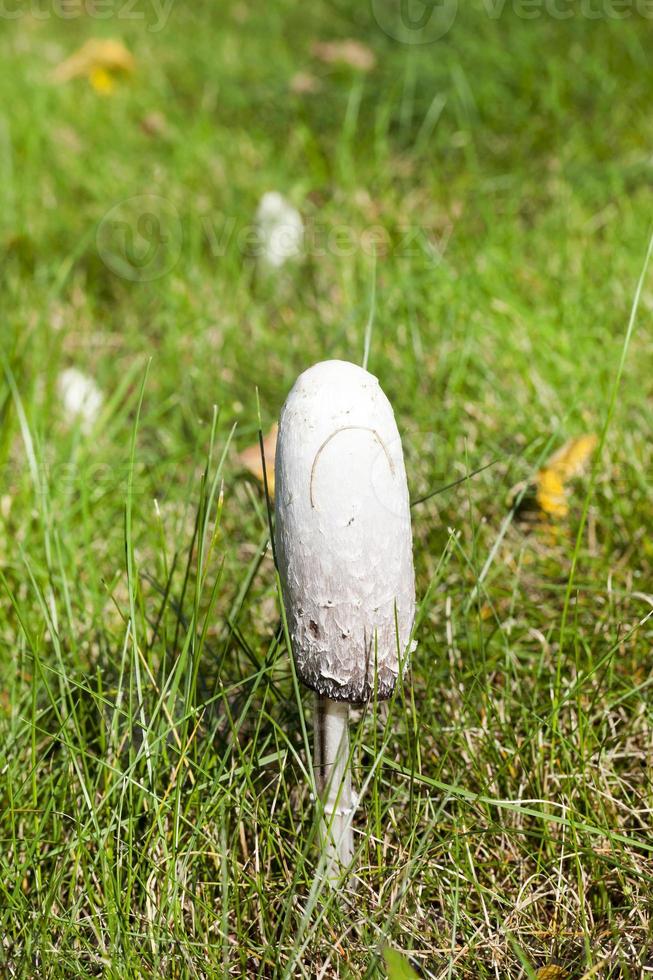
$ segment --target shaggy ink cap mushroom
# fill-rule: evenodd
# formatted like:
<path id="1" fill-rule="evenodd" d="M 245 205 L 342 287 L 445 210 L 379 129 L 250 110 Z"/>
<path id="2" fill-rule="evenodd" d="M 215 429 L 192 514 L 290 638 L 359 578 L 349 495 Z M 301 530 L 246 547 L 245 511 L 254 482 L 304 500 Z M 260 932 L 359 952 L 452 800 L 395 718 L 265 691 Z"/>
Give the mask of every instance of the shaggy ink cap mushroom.
<path id="1" fill-rule="evenodd" d="M 276 552 L 296 667 L 301 680 L 321 696 L 351 703 L 391 697 L 401 666 L 406 667 L 415 609 L 415 594 L 409 497 L 401 442 L 390 403 L 373 375 L 349 362 L 332 360 L 318 363 L 301 374 L 289 394 L 281 413 L 275 466 Z"/>

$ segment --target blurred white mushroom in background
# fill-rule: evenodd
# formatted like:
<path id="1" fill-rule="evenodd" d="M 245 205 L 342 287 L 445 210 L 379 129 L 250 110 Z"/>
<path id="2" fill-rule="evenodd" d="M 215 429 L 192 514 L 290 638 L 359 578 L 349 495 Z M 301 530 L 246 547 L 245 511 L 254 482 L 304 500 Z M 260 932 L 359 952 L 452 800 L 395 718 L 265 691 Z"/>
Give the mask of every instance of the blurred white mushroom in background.
<path id="1" fill-rule="evenodd" d="M 268 267 L 280 268 L 290 259 L 298 257 L 302 252 L 304 229 L 301 214 L 279 192 L 266 192 L 262 197 L 256 213 L 257 237 L 257 251 L 259 260 Z"/>
<path id="2" fill-rule="evenodd" d="M 97 419 L 103 404 L 103 395 L 94 380 L 75 368 L 68 368 L 61 373 L 58 380 L 58 390 L 64 409 L 69 421 L 80 420 L 83 432 L 89 432 Z"/>

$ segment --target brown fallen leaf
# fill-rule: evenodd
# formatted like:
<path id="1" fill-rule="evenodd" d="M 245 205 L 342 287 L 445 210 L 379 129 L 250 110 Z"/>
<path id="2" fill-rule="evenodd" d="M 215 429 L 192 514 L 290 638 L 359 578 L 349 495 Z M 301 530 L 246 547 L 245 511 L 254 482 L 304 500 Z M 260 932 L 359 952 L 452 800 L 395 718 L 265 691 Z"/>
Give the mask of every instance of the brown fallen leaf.
<path id="1" fill-rule="evenodd" d="M 275 423 L 264 437 L 263 442 L 267 475 L 268 489 L 271 499 L 274 498 L 275 483 L 274 472 L 278 425 Z M 263 470 L 260 447 L 258 440 L 239 454 L 238 459 L 242 467 L 255 477 L 263 485 L 264 483 Z"/>
<path id="2" fill-rule="evenodd" d="M 145 134 L 152 137 L 158 137 L 167 135 L 168 131 L 168 124 L 165 115 L 159 111 L 155 110 L 146 114 L 140 121 L 140 127 Z"/>
<path id="3" fill-rule="evenodd" d="M 354 39 L 348 39 L 340 41 L 317 41 L 312 44 L 311 51 L 316 58 L 327 64 L 343 64 L 362 71 L 370 71 L 376 66 L 376 58 L 374 52 L 361 42 Z"/>
<path id="4" fill-rule="evenodd" d="M 291 92 L 298 95 L 309 94 L 314 94 L 320 91 L 322 87 L 320 80 L 315 76 L 307 72 L 299 71 L 291 78 L 289 86 Z"/>
<path id="5" fill-rule="evenodd" d="M 135 68 L 135 59 L 121 40 L 114 39 L 90 38 L 80 48 L 56 67 L 52 76 L 55 82 L 64 83 L 76 78 L 87 78 L 96 91 L 103 93 L 112 91 L 118 77 L 132 74 Z"/>

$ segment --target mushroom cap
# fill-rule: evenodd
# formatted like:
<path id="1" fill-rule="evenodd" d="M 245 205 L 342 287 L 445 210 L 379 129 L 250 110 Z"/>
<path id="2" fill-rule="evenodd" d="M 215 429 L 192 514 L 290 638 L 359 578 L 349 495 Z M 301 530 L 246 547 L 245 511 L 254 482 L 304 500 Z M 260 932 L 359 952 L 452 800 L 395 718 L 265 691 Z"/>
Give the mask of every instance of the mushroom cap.
<path id="1" fill-rule="evenodd" d="M 406 668 L 415 609 L 415 594 L 409 497 L 401 442 L 390 403 L 373 375 L 349 362 L 334 360 L 318 363 L 301 374 L 289 394 L 281 412 L 275 467 L 276 553 L 297 673 L 304 684 L 332 700 L 362 703 L 375 696 L 381 700 L 391 696 L 401 667 Z"/>

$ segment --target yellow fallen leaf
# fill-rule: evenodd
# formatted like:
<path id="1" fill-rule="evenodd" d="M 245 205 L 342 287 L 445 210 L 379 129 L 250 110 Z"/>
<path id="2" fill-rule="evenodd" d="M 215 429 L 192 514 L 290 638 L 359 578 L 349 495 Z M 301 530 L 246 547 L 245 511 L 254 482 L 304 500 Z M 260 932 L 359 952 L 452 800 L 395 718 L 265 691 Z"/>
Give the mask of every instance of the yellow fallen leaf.
<path id="1" fill-rule="evenodd" d="M 541 511 L 553 517 L 560 518 L 567 516 L 569 508 L 567 503 L 565 487 L 559 474 L 553 470 L 547 469 L 541 469 L 536 477 L 536 501 Z"/>
<path id="2" fill-rule="evenodd" d="M 597 436 L 593 434 L 587 434 L 574 439 L 571 439 L 550 457 L 545 468 L 556 471 L 564 482 L 578 475 L 582 472 L 597 444 Z"/>
<path id="3" fill-rule="evenodd" d="M 344 64 L 362 71 L 369 71 L 375 67 L 376 58 L 372 50 L 362 43 L 354 39 L 335 41 L 314 42 L 311 49 L 313 55 L 326 64 Z"/>
<path id="4" fill-rule="evenodd" d="M 100 94 L 111 94 L 115 87 L 115 79 L 109 72 L 102 68 L 97 68 L 92 71 L 89 77 L 90 83 L 94 90 Z"/>
<path id="5" fill-rule="evenodd" d="M 568 971 L 559 965 L 550 964 L 538 969 L 536 974 L 537 980 L 568 980 L 569 976 Z"/>
<path id="6" fill-rule="evenodd" d="M 53 73 L 53 79 L 60 84 L 76 78 L 88 78 L 96 90 L 107 92 L 106 81 L 100 73 L 110 77 L 113 82 L 117 76 L 132 74 L 135 68 L 134 57 L 120 40 L 92 38 L 88 40 L 75 52 L 57 66 Z"/>
<path id="7" fill-rule="evenodd" d="M 275 422 L 263 440 L 269 496 L 274 499 L 275 482 L 274 471 L 278 426 Z M 260 446 L 258 441 L 241 452 L 238 457 L 240 464 L 262 484 L 264 483 Z"/>
<path id="8" fill-rule="evenodd" d="M 555 518 L 564 518 L 568 513 L 566 483 L 582 472 L 597 444 L 597 437 L 593 434 L 587 434 L 570 440 L 554 453 L 543 467 L 536 473 L 535 481 L 537 505 L 543 513 Z"/>

